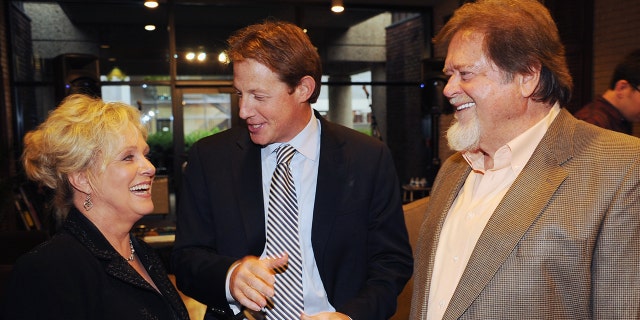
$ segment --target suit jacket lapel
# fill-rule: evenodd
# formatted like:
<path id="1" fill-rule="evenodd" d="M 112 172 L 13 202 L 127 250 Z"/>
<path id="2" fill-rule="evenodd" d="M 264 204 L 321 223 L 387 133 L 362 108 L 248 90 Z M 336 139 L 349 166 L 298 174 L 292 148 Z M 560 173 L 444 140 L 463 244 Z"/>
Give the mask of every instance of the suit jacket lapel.
<path id="1" fill-rule="evenodd" d="M 149 283 L 148 283 L 132 268 L 128 264 L 120 255 L 109 243 L 105 237 L 92 222 L 76 209 L 76 208 L 72 208 L 69 213 L 64 225 L 64 229 L 86 247 L 90 253 L 98 259 L 104 266 L 106 273 L 113 277 L 133 285 L 150 290 L 154 290 Z M 145 252 L 140 252 L 141 257 Z"/>
<path id="2" fill-rule="evenodd" d="M 245 236 L 247 240 L 247 246 L 250 253 L 258 256 L 262 253 L 266 239 L 264 217 L 265 213 L 262 186 L 261 152 L 261 147 L 252 143 L 246 129 L 240 133 L 236 142 L 236 146 L 231 153 L 232 161 L 232 170 L 234 177 L 234 181 L 240 182 L 234 184 L 234 192 L 232 196 L 236 197 L 237 201 L 243 221 Z"/>
<path id="3" fill-rule="evenodd" d="M 513 251 L 532 223 L 543 211 L 552 196 L 568 174 L 560 165 L 571 157 L 572 146 L 566 141 L 572 141 L 572 126 L 567 121 L 567 110 L 562 110 L 543 138 L 525 167 L 504 197 L 489 220 L 476 245 L 445 314 L 443 319 L 456 319 L 460 317 L 487 284 Z"/>
<path id="4" fill-rule="evenodd" d="M 431 194 L 428 206 L 425 215 L 425 219 L 422 224 L 416 250 L 415 251 L 418 256 L 416 258 L 417 262 L 414 268 L 414 285 L 415 287 L 412 304 L 414 306 L 423 306 L 423 310 L 412 310 L 412 314 L 415 318 L 419 318 L 418 314 L 426 317 L 426 307 L 430 289 L 429 286 L 433 270 L 435 255 L 441 230 L 448 211 L 471 170 L 470 166 L 464 160 L 460 153 L 456 153 L 453 157 L 447 160 L 447 165 L 442 168 L 438 174 L 438 179 L 434 182 L 433 190 L 439 191 Z M 450 177 L 456 177 L 454 180 Z"/>
<path id="5" fill-rule="evenodd" d="M 323 257 L 324 249 L 328 239 L 332 236 L 330 232 L 332 226 L 334 222 L 334 216 L 338 214 L 344 199 L 349 197 L 348 190 L 344 189 L 349 185 L 345 180 L 348 176 L 348 163 L 345 153 L 343 140 L 332 131 L 331 124 L 318 114 L 315 115 L 321 122 L 320 154 L 316 195 L 314 209 L 312 231 L 312 244 L 316 258 Z"/>

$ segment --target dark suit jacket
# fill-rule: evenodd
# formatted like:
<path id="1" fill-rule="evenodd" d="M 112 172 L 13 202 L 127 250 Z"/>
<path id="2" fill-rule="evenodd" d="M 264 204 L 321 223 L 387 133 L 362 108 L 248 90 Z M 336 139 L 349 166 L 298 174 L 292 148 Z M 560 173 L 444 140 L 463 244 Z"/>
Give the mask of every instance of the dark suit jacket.
<path id="1" fill-rule="evenodd" d="M 321 123 L 320 159 L 312 231 L 312 245 L 319 272 L 330 302 L 338 311 L 349 315 L 354 319 L 386 319 L 395 312 L 397 297 L 412 274 L 412 256 L 403 217 L 398 180 L 389 150 L 383 143 L 350 129 L 330 123 L 316 114 Z M 186 294 L 208 305 L 209 318 L 224 318 L 231 313 L 225 296 L 225 279 L 228 268 L 237 260 L 247 255 L 261 256 L 265 243 L 265 213 L 262 188 L 260 146 L 253 144 L 246 128 L 237 127 L 200 140 L 191 148 L 185 173 L 179 207 L 176 240 L 172 260 L 179 288 Z"/>
<path id="2" fill-rule="evenodd" d="M 634 137 L 606 130 L 577 120 L 563 109 L 540 142 L 529 161 L 493 213 L 478 241 L 443 318 L 448 319 L 640 319 L 640 140 Z M 470 171 L 470 167 L 458 152 L 448 159 L 441 169 L 435 182 L 418 243 L 411 319 L 425 319 L 435 252 L 445 217 Z"/>
<path id="3" fill-rule="evenodd" d="M 64 225 L 64 229 L 50 240 L 19 259 L 14 266 L 8 285 L 3 308 L 0 312 L 0 319 L 12 319 L 107 320 L 120 319 L 143 320 L 189 320 L 189 315 L 177 291 L 169 279 L 159 258 L 153 250 L 143 242 L 133 239 L 137 256 L 142 262 L 160 292 L 158 292 L 137 273 L 115 250 L 93 224 L 77 210 L 72 209 Z"/>

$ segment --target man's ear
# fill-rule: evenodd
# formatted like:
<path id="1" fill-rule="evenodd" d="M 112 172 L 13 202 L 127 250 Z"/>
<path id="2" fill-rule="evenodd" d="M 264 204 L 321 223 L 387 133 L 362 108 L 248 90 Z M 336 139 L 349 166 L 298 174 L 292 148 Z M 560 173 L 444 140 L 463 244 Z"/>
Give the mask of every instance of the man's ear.
<path id="1" fill-rule="evenodd" d="M 517 76 L 520 86 L 521 93 L 523 97 L 527 98 L 532 96 L 538 86 L 540 79 L 540 67 L 531 69 L 529 73 L 525 74 L 518 74 Z"/>
<path id="2" fill-rule="evenodd" d="M 626 89 L 631 87 L 631 85 L 627 80 L 621 79 L 616 82 L 613 90 L 617 93 L 626 90 Z"/>
<path id="3" fill-rule="evenodd" d="M 299 82 L 297 86 L 295 91 L 298 96 L 298 102 L 300 103 L 307 102 L 315 90 L 316 84 L 315 80 L 310 76 L 304 76 Z"/>
<path id="4" fill-rule="evenodd" d="M 68 174 L 68 179 L 73 188 L 86 194 L 91 194 L 92 189 L 87 176 L 86 172 L 76 172 Z"/>

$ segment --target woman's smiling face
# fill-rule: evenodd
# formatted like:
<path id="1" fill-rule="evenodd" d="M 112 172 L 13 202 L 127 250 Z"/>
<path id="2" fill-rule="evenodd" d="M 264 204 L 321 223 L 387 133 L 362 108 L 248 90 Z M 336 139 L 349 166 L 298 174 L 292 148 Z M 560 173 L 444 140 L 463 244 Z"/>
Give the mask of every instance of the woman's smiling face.
<path id="1" fill-rule="evenodd" d="M 155 173 L 155 167 L 146 157 L 149 151 L 149 147 L 142 135 L 137 129 L 130 127 L 122 132 L 122 138 L 115 148 L 115 155 L 110 155 L 103 172 L 96 174 L 95 186 L 98 197 L 91 196 L 94 204 L 94 209 L 112 211 L 120 214 L 131 214 L 139 218 L 152 212 L 154 207 L 151 197 L 151 187 Z"/>

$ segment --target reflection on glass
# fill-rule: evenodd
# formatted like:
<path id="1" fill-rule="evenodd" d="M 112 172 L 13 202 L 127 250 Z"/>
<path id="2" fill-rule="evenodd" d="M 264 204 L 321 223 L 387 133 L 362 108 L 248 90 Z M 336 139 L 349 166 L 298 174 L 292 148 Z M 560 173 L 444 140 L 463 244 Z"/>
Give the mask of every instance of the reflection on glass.
<path id="1" fill-rule="evenodd" d="M 185 147 L 187 151 L 191 145 L 201 138 L 208 136 L 227 129 L 231 127 L 231 95 L 228 93 L 184 93 L 182 102 L 183 108 Z"/>

